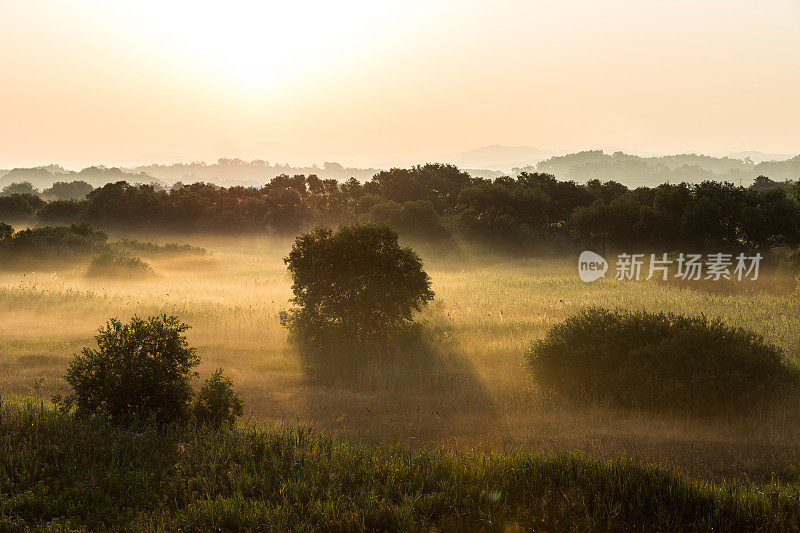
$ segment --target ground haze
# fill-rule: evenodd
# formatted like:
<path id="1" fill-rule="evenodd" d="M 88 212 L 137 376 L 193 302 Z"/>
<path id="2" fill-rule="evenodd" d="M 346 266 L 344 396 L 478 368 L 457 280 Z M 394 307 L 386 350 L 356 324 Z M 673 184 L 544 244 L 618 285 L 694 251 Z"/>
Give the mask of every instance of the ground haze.
<path id="1" fill-rule="evenodd" d="M 590 305 L 705 315 L 756 331 L 785 350 L 796 362 L 799 317 L 791 291 L 718 290 L 711 284 L 673 284 L 603 280 L 588 284 L 579 281 L 576 256 L 514 259 L 420 249 L 437 298 L 419 317 L 425 328 L 427 343 L 400 357 L 344 364 L 331 376 L 312 372 L 279 323 L 278 312 L 288 307 L 291 282 L 282 259 L 291 247 L 290 239 L 250 238 L 228 239 L 195 238 L 192 243 L 208 248 L 210 256 L 155 257 L 150 261 L 159 277 L 127 281 L 86 279 L 83 266 L 68 271 L 3 272 L 0 276 L 0 385 L 7 392 L 45 398 L 68 391 L 62 377 L 69 360 L 82 346 L 92 344 L 95 330 L 113 315 L 127 321 L 132 315 L 175 314 L 192 326 L 187 336 L 202 358 L 201 380 L 222 366 L 244 396 L 246 422 L 264 427 L 308 425 L 343 438 L 361 441 L 490 450 L 573 450 L 602 455 L 622 455 L 671 464 L 698 475 L 713 477 L 743 476 L 790 481 L 797 477 L 794 445 L 800 435 L 800 417 L 793 411 L 794 402 L 778 401 L 747 414 L 738 413 L 700 420 L 614 409 L 597 403 L 575 405 L 540 394 L 522 357 L 531 340 L 542 337 L 549 327 Z"/>

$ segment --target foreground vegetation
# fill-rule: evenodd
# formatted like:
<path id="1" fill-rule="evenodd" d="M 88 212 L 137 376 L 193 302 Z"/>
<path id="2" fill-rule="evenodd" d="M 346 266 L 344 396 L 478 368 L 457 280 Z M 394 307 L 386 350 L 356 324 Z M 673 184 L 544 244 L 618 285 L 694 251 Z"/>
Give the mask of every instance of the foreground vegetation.
<path id="1" fill-rule="evenodd" d="M 492 455 L 353 445 L 303 429 L 277 431 L 249 428 L 230 431 L 192 428 L 113 427 L 100 420 L 78 419 L 33 402 L 19 403 L 4 399 L 0 412 L 0 529 L 14 531 L 29 528 L 56 530 L 310 530 L 395 530 L 479 528 L 493 530 L 540 529 L 609 530 L 771 530 L 800 528 L 800 504 L 796 488 L 735 483 L 708 484 L 684 477 L 674 471 L 627 460 L 597 460 L 569 454 L 548 455 L 536 454 Z"/>

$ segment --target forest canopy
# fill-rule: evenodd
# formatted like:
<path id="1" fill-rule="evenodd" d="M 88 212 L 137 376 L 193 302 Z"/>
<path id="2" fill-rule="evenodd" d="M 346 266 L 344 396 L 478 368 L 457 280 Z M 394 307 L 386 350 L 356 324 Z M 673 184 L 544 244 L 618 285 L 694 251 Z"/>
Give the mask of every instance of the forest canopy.
<path id="1" fill-rule="evenodd" d="M 87 183 L 53 185 L 47 196 L 25 185 L 8 186 L 0 201 L 0 222 L 85 223 L 107 230 L 234 233 L 270 233 L 290 236 L 319 225 L 365 222 L 387 223 L 406 239 L 441 244 L 456 236 L 464 240 L 518 251 L 542 247 L 557 248 L 586 246 L 665 251 L 689 247 L 696 249 L 763 249 L 800 246 L 800 184 L 790 181 L 776 181 L 760 175 L 750 187 L 715 181 L 630 188 L 614 180 L 562 181 L 551 174 L 521 171 L 516 177 L 476 178 L 452 165 L 430 164 L 378 172 L 369 181 L 322 179 L 314 174 L 278 175 L 261 187 L 221 186 L 209 183 L 176 184 L 172 187 L 116 181 L 94 189 Z"/>

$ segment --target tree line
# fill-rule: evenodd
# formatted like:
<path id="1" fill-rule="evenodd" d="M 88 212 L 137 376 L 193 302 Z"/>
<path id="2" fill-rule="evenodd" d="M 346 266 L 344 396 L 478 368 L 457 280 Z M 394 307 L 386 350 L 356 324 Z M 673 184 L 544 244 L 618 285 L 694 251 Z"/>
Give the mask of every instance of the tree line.
<path id="1" fill-rule="evenodd" d="M 385 223 L 410 240 L 441 244 L 457 238 L 511 250 L 584 246 L 662 250 L 689 249 L 766 249 L 782 246 L 800 246 L 800 187 L 797 182 L 776 182 L 762 176 L 750 188 L 714 181 L 629 188 L 616 181 L 561 181 L 547 173 L 525 172 L 492 180 L 474 177 L 452 165 L 428 164 L 405 169 L 394 169 L 378 172 L 369 181 L 322 179 L 313 174 L 279 175 L 260 187 L 222 187 L 210 183 L 176 184 L 171 189 L 119 181 L 91 190 L 82 198 L 48 200 L 30 191 L 8 191 L 0 199 L 0 222 L 26 218 L 39 223 L 86 223 L 109 230 L 236 233 L 257 232 L 290 235 L 315 226 L 357 222 Z"/>

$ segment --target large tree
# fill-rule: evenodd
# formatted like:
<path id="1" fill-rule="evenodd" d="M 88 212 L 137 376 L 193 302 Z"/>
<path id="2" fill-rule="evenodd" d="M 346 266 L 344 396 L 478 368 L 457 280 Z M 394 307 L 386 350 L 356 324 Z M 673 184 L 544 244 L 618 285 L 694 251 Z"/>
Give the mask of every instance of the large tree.
<path id="1" fill-rule="evenodd" d="M 361 341 L 381 337 L 412 319 L 413 313 L 434 298 L 430 279 L 423 269 L 421 259 L 412 249 L 399 246 L 397 233 L 388 226 L 370 223 L 341 226 L 335 231 L 323 226 L 297 237 L 289 256 L 284 259 L 293 278 L 294 308 L 282 314 L 282 321 L 300 340 L 313 342 L 334 337 Z"/>

